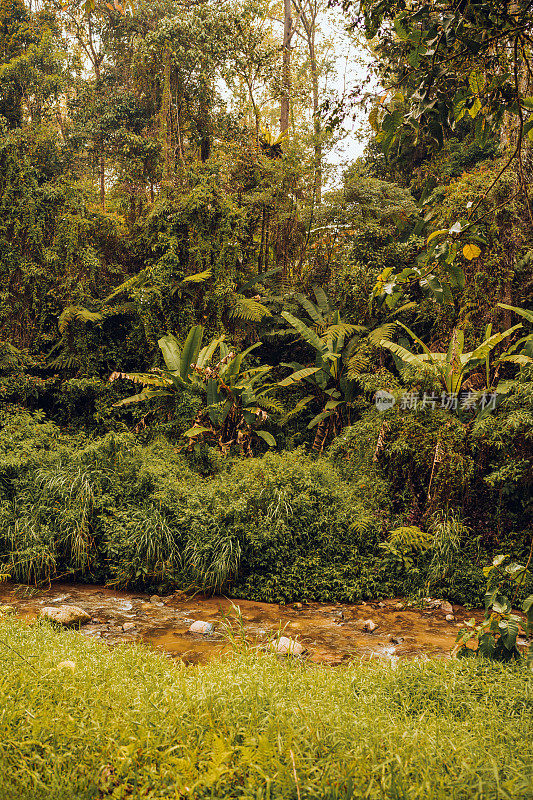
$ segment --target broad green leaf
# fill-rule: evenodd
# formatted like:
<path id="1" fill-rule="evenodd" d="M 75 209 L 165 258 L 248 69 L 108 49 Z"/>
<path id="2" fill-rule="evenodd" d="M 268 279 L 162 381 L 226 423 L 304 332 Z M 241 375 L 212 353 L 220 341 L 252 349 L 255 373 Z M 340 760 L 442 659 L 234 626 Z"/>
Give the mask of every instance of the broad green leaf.
<path id="1" fill-rule="evenodd" d="M 484 74 L 479 70 L 474 70 L 469 77 L 469 83 L 471 91 L 475 94 L 482 92 L 485 87 L 486 83 L 486 79 Z"/>
<path id="2" fill-rule="evenodd" d="M 181 356 L 181 360 L 179 368 L 180 376 L 183 380 L 188 380 L 192 365 L 196 363 L 200 350 L 203 337 L 204 329 L 202 325 L 196 325 L 191 328 L 185 342 Z"/>
<path id="3" fill-rule="evenodd" d="M 494 655 L 495 647 L 495 643 L 494 636 L 488 632 L 484 634 L 479 638 L 478 652 L 480 656 L 491 659 Z"/>
<path id="4" fill-rule="evenodd" d="M 210 428 L 202 426 L 194 426 L 187 431 L 183 435 L 188 438 L 192 438 L 197 436 L 205 432 L 210 432 L 211 430 Z"/>
<path id="5" fill-rule="evenodd" d="M 320 423 L 323 419 L 327 418 L 333 414 L 333 411 L 324 411 L 319 414 L 313 418 L 306 428 L 311 429 Z"/>
<path id="6" fill-rule="evenodd" d="M 434 354 L 432 354 L 425 344 L 417 337 L 415 333 L 402 323 L 398 321 L 397 325 L 398 324 L 405 329 L 413 339 L 423 350 L 426 355 L 432 360 Z"/>
<path id="7" fill-rule="evenodd" d="M 440 229 L 442 230 L 437 230 L 433 232 L 429 235 L 427 239 L 426 244 L 428 244 L 435 238 L 441 235 L 448 234 L 448 229 Z"/>
<path id="8" fill-rule="evenodd" d="M 320 353 L 325 354 L 327 351 L 327 345 L 323 342 L 321 340 L 317 334 L 300 320 L 288 312 L 284 311 L 282 315 L 300 334 L 304 340 L 308 342 L 312 347 Z"/>
<path id="9" fill-rule="evenodd" d="M 306 310 L 310 317 L 316 325 L 325 326 L 326 322 L 324 318 L 316 306 L 301 293 L 296 293 L 295 297 L 302 307 Z"/>
<path id="10" fill-rule="evenodd" d="M 251 288 L 256 284 L 266 278 L 268 278 L 280 272 L 282 268 L 281 267 L 277 267 L 272 269 L 258 275 L 253 278 L 244 284 L 240 285 L 236 290 L 236 293 L 241 294 L 245 291 Z"/>
<path id="11" fill-rule="evenodd" d="M 326 294 L 322 287 L 318 286 L 313 286 L 313 291 L 318 305 L 322 311 L 322 313 L 327 315 L 331 314 L 331 306 Z"/>
<path id="12" fill-rule="evenodd" d="M 477 360 L 482 359 L 484 360 L 488 353 L 504 339 L 510 335 L 523 326 L 519 324 L 504 332 L 495 334 L 485 341 L 469 354 L 464 354 L 469 356 L 468 360 Z"/>
<path id="13" fill-rule="evenodd" d="M 533 323 L 533 311 L 525 309 L 519 307 L 515 307 L 502 303 L 497 303 L 498 307 L 504 308 L 504 309 L 512 311 L 518 314 L 523 317 L 530 322 Z"/>
<path id="14" fill-rule="evenodd" d="M 193 283 L 197 283 L 206 281 L 207 279 L 211 277 L 212 273 L 211 269 L 204 270 L 205 271 L 188 276 L 184 278 L 181 282 L 181 284 Z"/>
<path id="15" fill-rule="evenodd" d="M 238 354 L 220 371 L 220 375 L 224 377 L 224 381 L 229 385 L 231 385 L 235 377 L 240 373 L 241 365 L 245 357 L 256 348 L 261 346 L 262 342 L 256 342 L 245 350 Z"/>
<path id="16" fill-rule="evenodd" d="M 157 397 L 167 397 L 172 396 L 170 392 L 162 390 L 146 390 L 142 392 L 124 399 L 114 404 L 113 407 L 118 407 L 145 401 Z"/>
<path id="17" fill-rule="evenodd" d="M 474 119 L 482 108 L 482 104 L 479 98 L 477 97 L 476 97 L 472 106 L 468 109 L 468 113 L 472 119 Z"/>
<path id="18" fill-rule="evenodd" d="M 269 447 L 273 447 L 276 446 L 276 441 L 274 437 L 270 433 L 266 431 L 255 431 L 256 435 L 262 438 L 266 442 Z"/>
<path id="19" fill-rule="evenodd" d="M 158 344 L 162 352 L 164 360 L 168 370 L 172 372 L 179 372 L 181 360 L 181 353 L 179 345 L 176 338 L 172 335 L 166 335 L 158 340 Z"/>
<path id="20" fill-rule="evenodd" d="M 208 364 L 214 354 L 216 350 L 224 339 L 224 333 L 219 337 L 214 339 L 210 344 L 205 347 L 201 349 L 196 362 L 197 366 L 201 368 Z"/>
<path id="21" fill-rule="evenodd" d="M 319 367 L 308 367 L 294 372 L 286 378 L 276 384 L 282 387 L 286 387 L 290 386 L 299 381 L 310 376 L 317 372 L 322 368 Z"/>
<path id="22" fill-rule="evenodd" d="M 516 641 L 518 634 L 519 629 L 518 624 L 515 620 L 510 619 L 505 621 L 505 631 L 502 637 L 505 646 L 507 650 L 514 650 L 516 647 Z"/>
<path id="23" fill-rule="evenodd" d="M 325 406 L 325 410 L 327 411 L 334 410 L 337 406 L 341 405 L 344 401 L 340 400 L 328 400 Z"/>

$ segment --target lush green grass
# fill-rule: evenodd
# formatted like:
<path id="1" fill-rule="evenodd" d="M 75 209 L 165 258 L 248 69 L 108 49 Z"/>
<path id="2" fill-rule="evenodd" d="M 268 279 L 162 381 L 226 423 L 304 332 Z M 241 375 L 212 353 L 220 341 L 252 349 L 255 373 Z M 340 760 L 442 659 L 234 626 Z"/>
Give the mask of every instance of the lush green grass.
<path id="1" fill-rule="evenodd" d="M 485 798 L 522 800 L 533 797 L 533 738 L 532 717 L 533 679 L 523 666 L 504 666 L 477 661 L 400 663 L 395 669 L 369 663 L 337 668 L 313 667 L 252 653 L 237 654 L 204 667 L 182 667 L 143 647 L 126 646 L 111 650 L 74 632 L 57 631 L 42 623 L 28 627 L 11 620 L 0 623 L 0 791 L 1 800 L 112 798 L 298 798 L 381 798 L 439 800 Z"/>

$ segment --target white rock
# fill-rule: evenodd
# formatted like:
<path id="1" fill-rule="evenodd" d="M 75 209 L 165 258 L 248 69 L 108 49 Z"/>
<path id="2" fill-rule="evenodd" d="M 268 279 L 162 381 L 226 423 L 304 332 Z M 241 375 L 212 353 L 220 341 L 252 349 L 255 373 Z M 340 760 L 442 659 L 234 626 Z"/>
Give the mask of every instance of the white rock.
<path id="1" fill-rule="evenodd" d="M 214 624 L 212 623 L 197 620 L 191 624 L 188 630 L 192 633 L 198 633 L 206 635 L 210 635 L 214 630 Z"/>
<path id="2" fill-rule="evenodd" d="M 304 651 L 303 645 L 295 640 L 288 637 L 283 636 L 271 643 L 271 649 L 281 655 L 292 655 L 297 656 L 301 655 Z"/>
<path id="3" fill-rule="evenodd" d="M 445 600 L 443 600 L 440 605 L 440 610 L 446 614 L 453 614 L 453 609 L 452 604 Z"/>
<path id="4" fill-rule="evenodd" d="M 373 620 L 369 619 L 363 622 L 363 629 L 368 632 L 371 633 L 377 628 L 377 625 Z"/>
<path id="5" fill-rule="evenodd" d="M 136 624 L 133 622 L 125 622 L 122 626 L 122 630 L 126 632 L 127 631 L 132 630 L 136 628 Z"/>
<path id="6" fill-rule="evenodd" d="M 454 622 L 455 620 L 455 618 L 453 614 L 447 614 L 445 618 L 447 622 Z"/>
<path id="7" fill-rule="evenodd" d="M 62 625 L 68 626 L 79 625 L 89 622 L 92 618 L 84 610 L 76 606 L 66 605 L 61 605 L 57 607 L 44 607 L 40 612 L 40 616 Z"/>

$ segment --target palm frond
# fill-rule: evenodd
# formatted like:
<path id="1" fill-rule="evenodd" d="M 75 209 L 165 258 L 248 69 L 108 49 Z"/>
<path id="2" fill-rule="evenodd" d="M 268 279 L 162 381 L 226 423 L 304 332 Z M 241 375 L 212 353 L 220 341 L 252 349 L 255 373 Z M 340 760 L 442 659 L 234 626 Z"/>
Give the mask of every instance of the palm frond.
<path id="1" fill-rule="evenodd" d="M 144 269 L 136 275 L 128 279 L 117 287 L 102 301 L 102 305 L 106 305 L 117 296 L 134 288 L 138 288 L 144 284 L 147 280 L 149 275 L 148 273 L 148 269 Z"/>
<path id="2" fill-rule="evenodd" d="M 314 399 L 314 395 L 309 395 L 300 400 L 295 406 L 284 415 L 280 421 L 280 425 L 285 425 L 288 421 L 296 416 Z"/>
<path id="3" fill-rule="evenodd" d="M 253 404 L 257 406 L 266 410 L 281 414 L 285 414 L 285 408 L 281 402 L 273 398 L 266 397 L 258 395 L 253 398 Z"/>
<path id="4" fill-rule="evenodd" d="M 388 544 L 401 552 L 408 550 L 426 550 L 431 546 L 433 539 L 433 535 L 420 529 L 418 526 L 403 526 L 389 532 Z"/>

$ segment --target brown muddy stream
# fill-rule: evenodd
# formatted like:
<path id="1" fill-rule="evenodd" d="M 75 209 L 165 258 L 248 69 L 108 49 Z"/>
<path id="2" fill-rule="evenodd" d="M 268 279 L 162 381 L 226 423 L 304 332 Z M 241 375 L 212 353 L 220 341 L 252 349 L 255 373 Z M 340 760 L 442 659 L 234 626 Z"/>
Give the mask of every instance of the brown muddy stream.
<path id="1" fill-rule="evenodd" d="M 408 607 L 403 601 L 395 599 L 381 602 L 358 604 L 295 604 L 284 606 L 240 600 L 233 601 L 240 609 L 247 640 L 261 644 L 280 633 L 298 641 L 305 647 L 309 660 L 316 663 L 338 664 L 356 657 L 389 659 L 420 657 L 448 657 L 453 646 L 458 630 L 467 618 L 483 616 L 481 611 L 472 612 L 454 604 L 452 620 L 449 606 L 416 609 Z M 116 590 L 107 587 L 63 584 L 54 584 L 50 589 L 38 590 L 7 583 L 0 586 L 0 605 L 10 605 L 17 615 L 29 621 L 37 618 L 43 606 L 77 605 L 91 615 L 91 622 L 80 627 L 80 633 L 111 645 L 122 642 L 142 641 L 188 663 L 201 663 L 217 657 L 230 648 L 220 630 L 228 613 L 236 621 L 232 601 L 223 597 L 187 596 L 180 592 L 164 598 Z M 189 633 L 190 624 L 197 620 L 215 623 L 214 633 L 207 635 Z M 370 632 L 371 625 L 365 625 L 370 619 L 376 627 Z"/>

